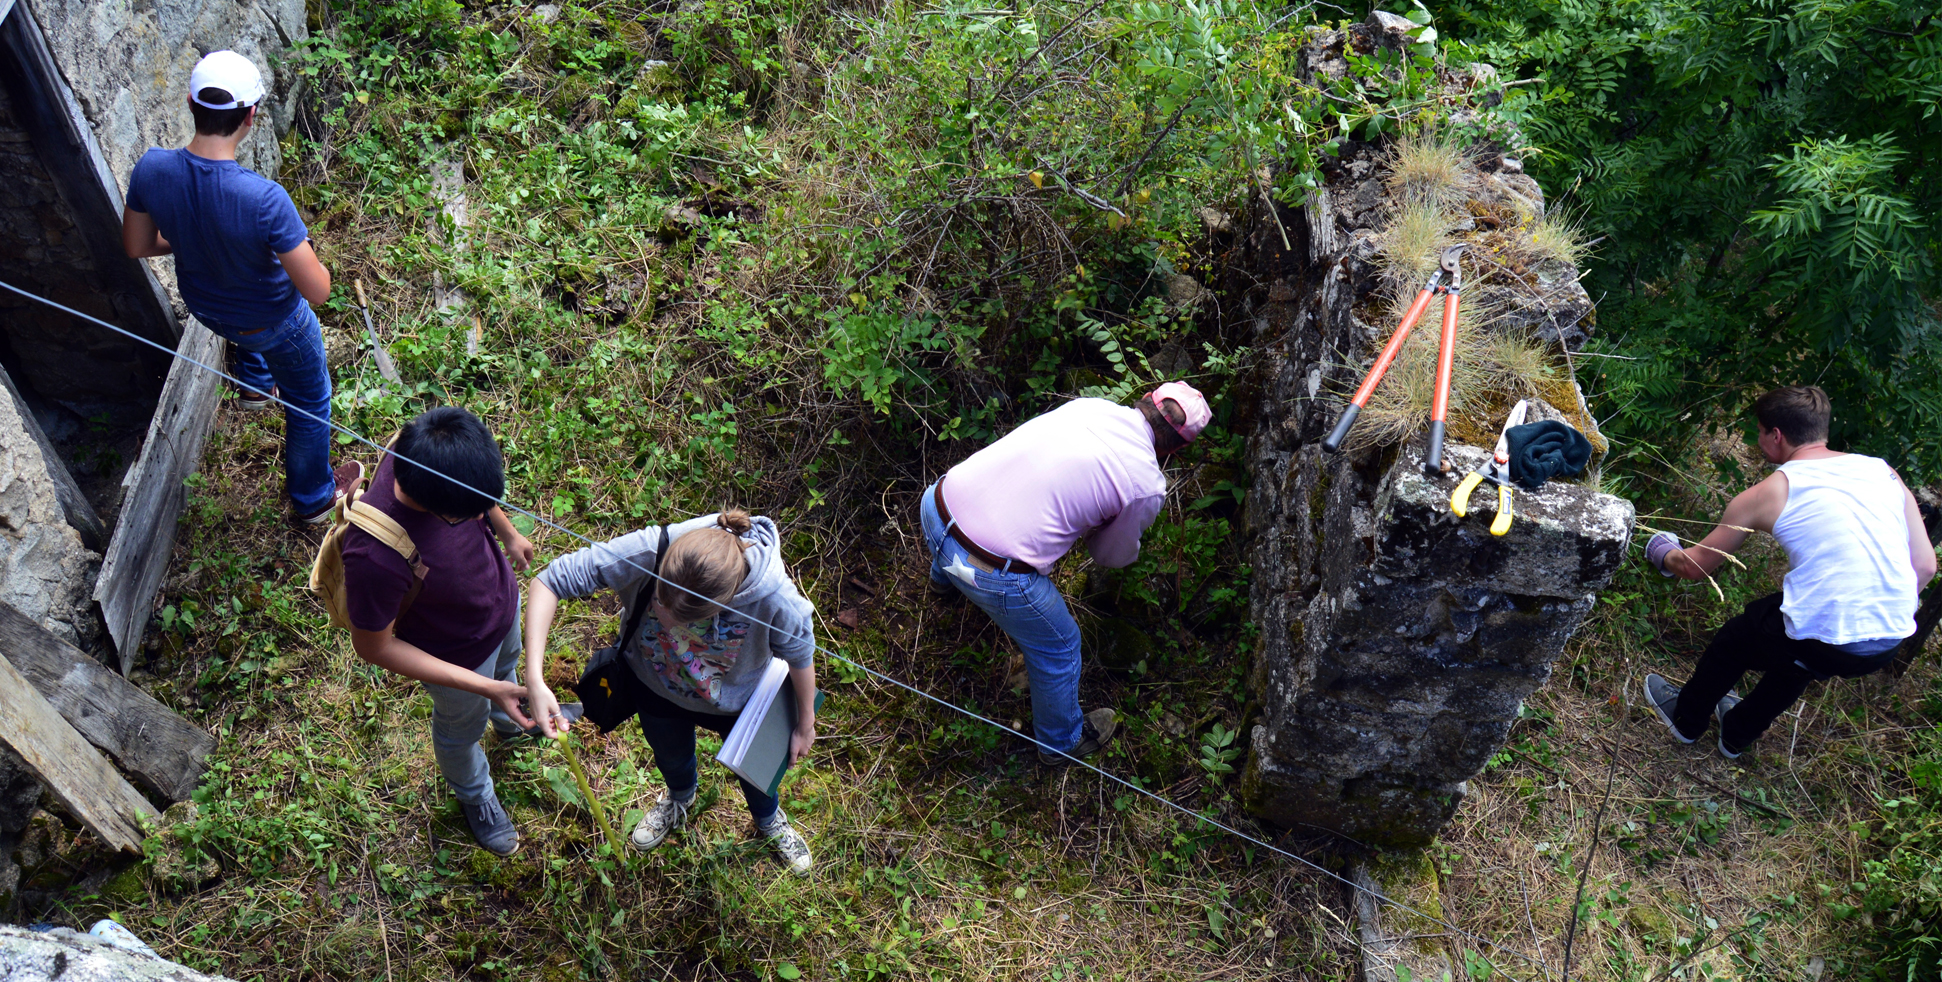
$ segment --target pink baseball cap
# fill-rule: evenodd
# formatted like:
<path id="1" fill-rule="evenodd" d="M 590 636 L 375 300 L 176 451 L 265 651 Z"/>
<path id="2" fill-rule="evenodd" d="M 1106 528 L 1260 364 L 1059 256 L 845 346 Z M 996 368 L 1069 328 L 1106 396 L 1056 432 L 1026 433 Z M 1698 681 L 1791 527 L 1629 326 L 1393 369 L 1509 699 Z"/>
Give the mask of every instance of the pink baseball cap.
<path id="1" fill-rule="evenodd" d="M 1179 405 L 1185 414 L 1185 423 L 1173 425 L 1177 433 L 1186 441 L 1193 442 L 1211 420 L 1211 410 L 1205 398 L 1200 392 L 1184 382 L 1175 381 L 1164 383 L 1148 394 L 1148 398 L 1158 410 L 1163 400 L 1171 399 Z"/>

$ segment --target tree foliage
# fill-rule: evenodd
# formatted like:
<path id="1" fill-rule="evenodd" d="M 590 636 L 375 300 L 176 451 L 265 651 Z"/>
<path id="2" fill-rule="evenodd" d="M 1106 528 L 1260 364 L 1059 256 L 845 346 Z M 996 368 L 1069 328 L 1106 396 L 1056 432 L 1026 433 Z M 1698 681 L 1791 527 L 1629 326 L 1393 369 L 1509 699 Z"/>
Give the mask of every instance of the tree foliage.
<path id="1" fill-rule="evenodd" d="M 1910 480 L 1942 474 L 1942 337 L 1938 337 L 1938 212 L 1942 210 L 1942 113 L 1942 32 L 1932 3 L 1911 0 L 1456 0 L 1438 7 L 1439 22 L 1467 43 L 1475 57 L 1532 82 L 1511 84 L 1505 108 L 1525 128 L 1530 169 L 1604 241 L 1585 278 L 1592 296 L 1602 298 L 1598 339 L 1583 367 L 1623 453 L 1642 461 L 1712 428 L 1735 424 L 1749 399 L 1775 384 L 1820 383 L 1836 401 L 1835 444 L 1889 458 Z"/>

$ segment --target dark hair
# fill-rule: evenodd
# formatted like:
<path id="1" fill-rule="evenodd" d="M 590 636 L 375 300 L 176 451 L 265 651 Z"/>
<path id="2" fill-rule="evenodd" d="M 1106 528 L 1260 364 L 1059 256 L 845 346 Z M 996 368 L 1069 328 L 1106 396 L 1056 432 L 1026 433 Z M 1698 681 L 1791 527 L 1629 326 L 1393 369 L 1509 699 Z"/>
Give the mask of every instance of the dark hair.
<path id="1" fill-rule="evenodd" d="M 1778 430 L 1793 444 L 1800 445 L 1827 440 L 1831 416 L 1831 402 L 1825 391 L 1817 386 L 1787 386 L 1767 392 L 1754 402 L 1753 411 L 1761 427 L 1768 430 Z"/>
<path id="2" fill-rule="evenodd" d="M 1161 400 L 1160 406 L 1156 407 L 1152 399 L 1142 395 L 1137 404 L 1153 431 L 1156 454 L 1164 456 L 1175 452 L 1187 446 L 1189 441 L 1182 437 L 1176 427 L 1185 425 L 1186 413 L 1177 401 L 1169 398 Z"/>
<path id="3" fill-rule="evenodd" d="M 190 106 L 197 134 L 229 137 L 247 121 L 254 107 L 226 109 L 213 109 L 191 99 Z M 206 87 L 195 95 L 204 102 L 221 104 L 234 102 L 236 98 L 227 90 L 215 87 Z"/>
<path id="4" fill-rule="evenodd" d="M 675 540 L 661 559 L 660 575 L 683 589 L 678 589 L 666 582 L 657 585 L 656 598 L 680 624 L 691 623 L 714 615 L 732 599 L 749 573 L 743 538 L 752 527 L 749 514 L 741 508 L 728 508 L 716 516 L 716 527 L 692 531 Z"/>
<path id="5" fill-rule="evenodd" d="M 471 413 L 454 405 L 429 409 L 405 425 L 393 443 L 395 479 L 404 492 L 425 509 L 449 519 L 483 515 L 505 491 L 501 450 L 485 424 Z"/>

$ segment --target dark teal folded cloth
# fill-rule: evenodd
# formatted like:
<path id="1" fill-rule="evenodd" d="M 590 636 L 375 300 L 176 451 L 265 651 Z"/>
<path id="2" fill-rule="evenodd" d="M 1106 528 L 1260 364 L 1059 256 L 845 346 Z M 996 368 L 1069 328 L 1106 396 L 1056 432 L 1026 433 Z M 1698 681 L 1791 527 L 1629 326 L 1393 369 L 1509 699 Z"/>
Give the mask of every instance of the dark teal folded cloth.
<path id="1" fill-rule="evenodd" d="M 1584 435 L 1565 423 L 1553 419 L 1516 426 L 1506 432 L 1511 478 L 1518 486 L 1531 491 L 1539 490 L 1548 479 L 1561 475 L 1575 475 L 1581 473 L 1589 461 L 1593 446 Z"/>

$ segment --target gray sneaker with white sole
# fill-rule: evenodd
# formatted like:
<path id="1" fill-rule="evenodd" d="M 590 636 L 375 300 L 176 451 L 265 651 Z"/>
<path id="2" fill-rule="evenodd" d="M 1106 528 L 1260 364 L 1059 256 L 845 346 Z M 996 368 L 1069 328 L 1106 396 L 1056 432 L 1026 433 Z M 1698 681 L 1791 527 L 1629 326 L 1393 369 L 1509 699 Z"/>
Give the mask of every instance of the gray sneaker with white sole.
<path id="1" fill-rule="evenodd" d="M 1684 736 L 1674 723 L 1673 718 L 1681 689 L 1657 674 L 1648 674 L 1644 681 L 1644 693 L 1648 702 L 1674 737 L 1683 744 L 1693 744 L 1697 740 Z"/>
<path id="2" fill-rule="evenodd" d="M 813 867 L 813 858 L 804 838 L 793 828 L 785 812 L 779 809 L 767 822 L 758 825 L 758 829 L 772 844 L 789 870 L 798 876 L 807 876 Z"/>
<path id="3" fill-rule="evenodd" d="M 664 791 L 653 805 L 642 817 L 631 832 L 629 843 L 635 850 L 648 851 L 659 846 L 670 833 L 684 826 L 690 810 L 696 800 L 695 793 L 692 789 L 686 800 L 677 800 Z"/>

